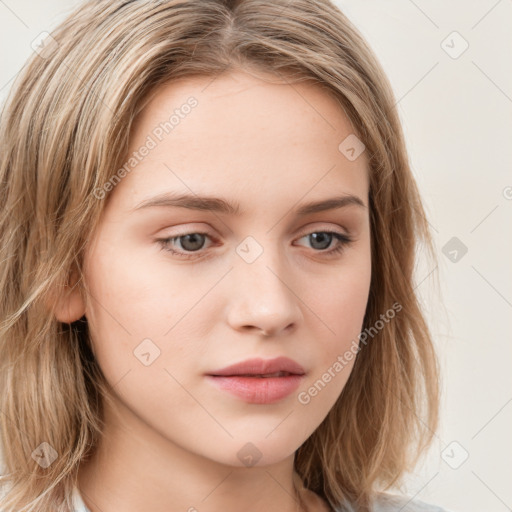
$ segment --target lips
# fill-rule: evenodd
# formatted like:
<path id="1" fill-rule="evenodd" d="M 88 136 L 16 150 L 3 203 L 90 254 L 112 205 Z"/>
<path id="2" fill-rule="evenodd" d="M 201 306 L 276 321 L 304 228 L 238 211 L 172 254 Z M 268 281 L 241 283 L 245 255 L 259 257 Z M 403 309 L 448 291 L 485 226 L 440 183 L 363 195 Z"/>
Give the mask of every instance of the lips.
<path id="1" fill-rule="evenodd" d="M 281 371 L 269 374 L 239 374 L 238 376 L 244 377 L 265 378 L 284 377 L 289 376 L 294 374 L 287 372 Z"/>
<path id="2" fill-rule="evenodd" d="M 284 399 L 294 392 L 304 379 L 305 372 L 301 365 L 287 357 L 279 357 L 271 360 L 255 359 L 248 360 L 214 371 L 206 375 L 207 380 L 218 389 L 225 391 L 247 403 L 260 405 L 277 403 Z"/>
<path id="3" fill-rule="evenodd" d="M 250 359 L 231 365 L 227 367 L 209 372 L 208 375 L 213 376 L 234 376 L 257 377 L 261 378 L 282 377 L 293 375 L 305 375 L 305 370 L 301 365 L 292 359 L 285 357 L 279 357 L 274 359 L 266 360 L 258 358 Z"/>

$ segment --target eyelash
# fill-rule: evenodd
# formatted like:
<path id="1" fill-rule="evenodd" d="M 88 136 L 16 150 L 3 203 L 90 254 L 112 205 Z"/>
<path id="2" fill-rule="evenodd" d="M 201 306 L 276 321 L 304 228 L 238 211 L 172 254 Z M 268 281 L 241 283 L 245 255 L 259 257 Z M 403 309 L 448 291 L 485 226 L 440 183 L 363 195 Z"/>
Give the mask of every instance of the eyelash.
<path id="1" fill-rule="evenodd" d="M 302 235 L 299 239 L 314 233 L 326 233 L 334 235 L 335 239 L 339 242 L 334 249 L 326 250 L 321 250 L 313 251 L 323 255 L 334 256 L 343 252 L 345 248 L 352 243 L 353 239 L 347 235 L 331 230 L 316 230 Z M 169 248 L 169 243 L 177 240 L 182 237 L 193 234 L 202 235 L 212 238 L 208 233 L 202 232 L 188 232 L 190 233 L 185 233 L 172 237 L 155 240 L 160 244 L 161 249 L 174 255 L 186 259 L 197 258 L 201 257 L 200 253 L 202 249 L 193 252 L 185 253 Z"/>

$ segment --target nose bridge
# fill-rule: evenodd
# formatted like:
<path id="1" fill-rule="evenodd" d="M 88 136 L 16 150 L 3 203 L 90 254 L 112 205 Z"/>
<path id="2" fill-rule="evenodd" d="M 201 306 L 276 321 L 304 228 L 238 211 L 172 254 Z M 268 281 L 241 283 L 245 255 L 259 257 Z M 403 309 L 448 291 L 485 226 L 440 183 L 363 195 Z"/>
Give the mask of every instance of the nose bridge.
<path id="1" fill-rule="evenodd" d="M 228 319 L 233 328 L 247 328 L 251 327 L 263 330 L 267 333 L 276 333 L 300 321 L 300 310 L 297 298 L 292 291 L 294 284 L 288 282 L 291 278 L 286 266 L 286 258 L 277 242 L 268 236 L 261 243 L 252 236 L 248 236 L 237 246 L 234 267 L 231 277 L 232 291 Z"/>

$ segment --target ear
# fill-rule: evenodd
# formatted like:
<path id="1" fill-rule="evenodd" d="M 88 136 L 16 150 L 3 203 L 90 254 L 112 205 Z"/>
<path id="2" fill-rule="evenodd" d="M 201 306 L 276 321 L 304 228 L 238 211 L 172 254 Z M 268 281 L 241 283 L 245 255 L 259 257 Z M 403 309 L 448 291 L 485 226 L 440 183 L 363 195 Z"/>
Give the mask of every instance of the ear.
<path id="1" fill-rule="evenodd" d="M 69 282 L 65 287 L 58 291 L 57 297 L 55 301 L 54 309 L 54 313 L 57 320 L 63 323 L 71 323 L 81 318 L 85 313 L 85 302 L 82 296 L 78 273 L 77 271 L 73 271 L 70 276 Z"/>

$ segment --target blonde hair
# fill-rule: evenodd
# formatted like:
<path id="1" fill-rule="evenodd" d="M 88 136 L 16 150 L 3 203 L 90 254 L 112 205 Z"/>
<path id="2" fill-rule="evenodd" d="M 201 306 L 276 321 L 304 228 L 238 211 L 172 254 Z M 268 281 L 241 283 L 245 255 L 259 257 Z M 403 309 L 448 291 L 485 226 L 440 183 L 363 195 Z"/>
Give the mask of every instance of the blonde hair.
<path id="1" fill-rule="evenodd" d="M 411 170 L 391 87 L 374 54 L 348 19 L 329 0 L 208 0 L 114 1 L 92 0 L 84 3 L 53 31 L 44 54 L 33 55 L 13 88 L 0 117 L 0 182 L 1 293 L 0 304 L 0 383 L 0 427 L 6 473 L 1 480 L 11 488 L 1 504 L 2 511 L 71 510 L 70 495 L 80 463 L 92 454 L 102 433 L 104 404 L 110 389 L 93 355 L 85 317 L 70 324 L 59 323 L 48 308 L 74 275 L 80 276 L 84 246 L 99 221 L 105 202 L 96 198 L 94 192 L 108 181 L 126 158 L 131 127 L 148 98 L 158 85 L 182 77 L 217 76 L 234 68 L 268 71 L 290 82 L 309 81 L 321 87 L 339 102 L 366 148 L 369 161 L 372 279 L 363 328 L 370 329 L 395 302 L 401 306 L 400 312 L 357 354 L 351 375 L 335 405 L 317 429 L 296 452 L 295 468 L 306 486 L 334 506 L 347 499 L 367 511 L 372 494 L 397 484 L 429 445 L 438 422 L 439 383 L 438 366 L 431 336 L 414 290 L 413 277 L 416 250 L 422 242 L 434 259 L 428 224 Z M 31 455 L 43 443 L 48 443 L 59 456 L 46 468 Z"/>

